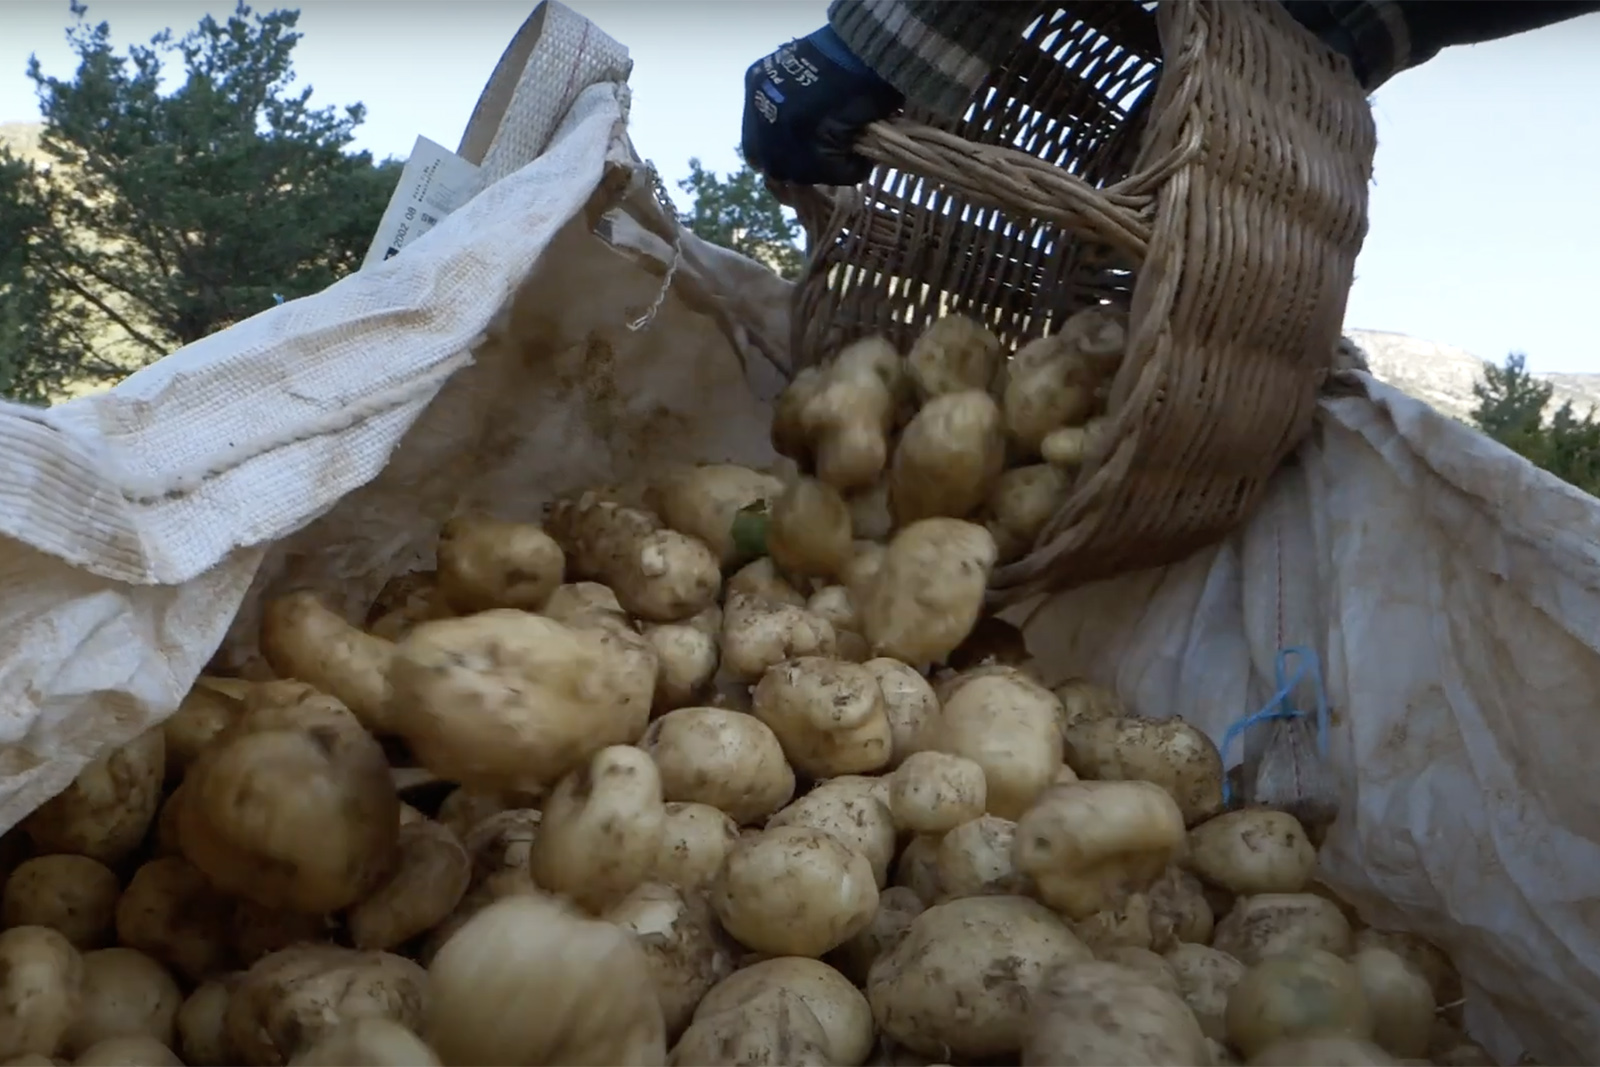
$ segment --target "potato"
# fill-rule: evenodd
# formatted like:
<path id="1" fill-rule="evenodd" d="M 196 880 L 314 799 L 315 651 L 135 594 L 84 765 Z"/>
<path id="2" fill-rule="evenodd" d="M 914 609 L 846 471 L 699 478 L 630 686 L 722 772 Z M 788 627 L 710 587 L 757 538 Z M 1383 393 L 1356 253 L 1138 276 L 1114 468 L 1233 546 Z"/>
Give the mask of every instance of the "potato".
<path id="1" fill-rule="evenodd" d="M 865 991 L 882 1035 L 925 1055 L 969 1059 L 1004 1056 L 1017 1052 L 1023 1043 L 1023 1029 L 1036 988 L 1047 971 L 1059 964 L 1090 961 L 1091 954 L 1054 913 L 1031 899 L 1014 896 L 981 896 L 955 900 L 929 908 L 915 918 L 903 939 L 873 963 Z"/>
<path id="2" fill-rule="evenodd" d="M 884 768 L 890 758 L 891 736 L 882 694 L 873 673 L 860 666 L 820 657 L 800 656 L 770 667 L 752 692 L 754 715 L 773 731 L 790 763 L 798 770 L 815 778 L 864 773 Z"/>
<path id="3" fill-rule="evenodd" d="M 1382 931 L 1366 927 L 1355 935 L 1354 948 L 1359 951 L 1368 947 L 1381 947 L 1397 954 L 1426 978 L 1438 1005 L 1449 1005 L 1459 1001 L 1463 998 L 1462 980 L 1450 958 L 1439 948 L 1424 938 L 1414 934 L 1397 931 Z"/>
<path id="4" fill-rule="evenodd" d="M 1030 458 L 1038 455 L 1042 443 L 1052 432 L 1068 426 L 1081 425 L 1091 414 L 1094 402 L 1095 370 L 1075 349 L 1072 338 L 1058 334 L 1031 341 L 1016 352 L 1002 397 L 1004 429 L 1017 455 Z"/>
<path id="5" fill-rule="evenodd" d="M 774 451 L 803 465 L 809 465 L 812 460 L 812 446 L 803 418 L 804 409 L 822 390 L 828 383 L 828 366 L 816 365 L 801 369 L 780 393 L 773 407 L 770 437 Z"/>
<path id="6" fill-rule="evenodd" d="M 829 1063 L 852 1067 L 867 1062 L 875 1041 L 872 1013 L 865 996 L 834 968 L 812 958 L 785 956 L 754 963 L 723 979 L 705 995 L 694 1015 L 696 1021 L 731 1012 L 772 992 L 785 991 L 800 997 L 824 1031 Z"/>
<path id="7" fill-rule="evenodd" d="M 1125 967 L 1138 974 L 1147 983 L 1182 997 L 1182 990 L 1173 966 L 1162 956 L 1148 949 L 1130 946 L 1108 948 L 1096 954 L 1096 958 Z"/>
<path id="8" fill-rule="evenodd" d="M 392 642 L 402 639 L 417 623 L 450 616 L 451 612 L 439 588 L 436 571 L 413 571 L 390 578 L 369 609 L 363 628 L 372 635 Z"/>
<path id="9" fill-rule="evenodd" d="M 82 956 L 82 1003 L 66 1034 L 63 1046 L 68 1054 L 76 1056 L 97 1043 L 111 1038 L 140 1036 L 150 1038 L 170 1048 L 174 1040 L 176 1015 L 184 999 L 175 980 L 162 965 L 148 955 L 131 948 L 116 947 L 92 951 Z"/>
<path id="10" fill-rule="evenodd" d="M 1073 678 L 1063 682 L 1052 689 L 1062 706 L 1062 729 L 1093 721 L 1127 716 L 1127 711 L 1121 700 L 1110 690 L 1081 678 Z"/>
<path id="11" fill-rule="evenodd" d="M 899 354 L 883 338 L 869 337 L 845 347 L 826 370 L 816 392 L 804 401 L 798 422 L 815 462 L 817 477 L 844 493 L 868 487 L 881 477 L 888 454 L 888 436 L 897 415 L 897 384 L 893 379 L 900 370 Z"/>
<path id="12" fill-rule="evenodd" d="M 584 493 L 579 498 L 559 500 L 551 505 L 545 529 L 567 554 L 568 567 L 576 577 L 602 582 L 613 589 L 619 602 L 629 613 L 651 622 L 671 622 L 689 618 L 713 603 L 722 585 L 718 554 L 700 540 L 663 526 L 652 513 Z"/>
<path id="13" fill-rule="evenodd" d="M 788 803 L 795 791 L 795 778 L 774 732 L 756 717 L 723 709 L 702 707 L 677 709 L 651 723 L 639 745 L 658 767 L 666 800 L 705 803 L 726 813 L 742 825 L 760 821 Z"/>
<path id="14" fill-rule="evenodd" d="M 1110 951 L 1123 948 L 1149 949 L 1152 943 L 1149 900 L 1143 893 L 1128 895 L 1118 906 L 1102 909 L 1085 919 L 1071 923 L 1074 934 L 1100 958 L 1105 958 Z"/>
<path id="15" fill-rule="evenodd" d="M 604 918 L 633 934 L 645 956 L 660 1001 L 669 1042 L 685 1031 L 705 994 L 734 971 L 732 943 L 723 935 L 702 892 L 648 882 L 641 884 L 606 912 Z"/>
<path id="16" fill-rule="evenodd" d="M 801 608 L 757 599 L 741 594 L 730 594 L 725 607 L 721 640 L 723 667 L 733 678 L 750 684 L 759 680 L 769 667 L 799 657 L 832 655 L 836 642 L 835 631 L 827 621 Z"/>
<path id="17" fill-rule="evenodd" d="M 207 686 L 196 684 L 185 696 L 177 709 L 161 726 L 164 739 L 165 759 L 165 777 L 168 783 L 177 783 L 201 750 L 237 718 L 243 711 L 243 702 L 227 696 Z"/>
<path id="18" fill-rule="evenodd" d="M 176 1016 L 177 1045 L 185 1062 L 193 1067 L 225 1067 L 239 1062 L 238 1056 L 227 1036 L 225 1019 L 228 1002 L 241 974 L 231 974 L 203 982 L 185 999 Z"/>
<path id="19" fill-rule="evenodd" d="M 1217 924 L 1213 939 L 1214 946 L 1228 952 L 1247 965 L 1252 965 L 1270 956 L 1298 950 L 1323 949 L 1337 956 L 1349 955 L 1352 944 L 1352 935 L 1349 923 L 1337 906 L 1319 895 L 1303 894 L 1263 894 L 1238 898 L 1230 912 Z"/>
<path id="20" fill-rule="evenodd" d="M 887 885 L 889 870 L 897 848 L 895 828 L 888 808 L 877 796 L 877 779 L 846 776 L 825 781 L 772 816 L 765 826 L 769 829 L 781 826 L 803 826 L 827 832 L 869 860 L 879 889 Z"/>
<path id="21" fill-rule="evenodd" d="M 78 1015 L 82 1001 L 84 974 L 82 957 L 62 933 L 42 926 L 17 926 L 0 933 L 0 1055 L 10 1059 L 25 1054 L 52 1056 L 60 1050 L 69 1027 Z"/>
<path id="22" fill-rule="evenodd" d="M 1101 448 L 1113 424 L 1108 418 L 1098 417 L 1090 419 L 1080 427 L 1066 427 L 1054 430 L 1044 437 L 1039 448 L 1040 455 L 1048 463 L 1073 471 L 1080 467 Z"/>
<path id="23" fill-rule="evenodd" d="M 497 872 L 475 884 L 452 913 L 424 936 L 417 948 L 415 958 L 426 966 L 430 964 L 437 952 L 456 932 L 481 911 L 497 901 L 518 896 L 534 896 L 546 900 L 546 895 L 534 885 L 525 870 Z"/>
<path id="24" fill-rule="evenodd" d="M 610 923 L 584 918 L 556 901 L 532 895 L 502 898 L 475 914 L 440 948 L 430 964 L 426 1040 L 445 1064 L 551 1064 L 614 1067 L 661 1065 L 666 1059 L 663 1013 L 646 958 L 631 934 Z"/>
<path id="25" fill-rule="evenodd" d="M 397 648 L 392 673 L 394 727 L 424 766 L 440 776 L 476 787 L 533 791 L 552 785 L 607 745 L 633 743 L 645 730 L 656 687 L 654 656 L 640 660 L 634 647 L 618 632 L 598 626 L 571 626 L 520 611 L 494 610 L 469 617 L 420 624 Z"/>
<path id="26" fill-rule="evenodd" d="M 899 531 L 887 547 L 881 567 L 863 591 L 851 587 L 861 616 L 864 634 L 876 655 L 888 656 L 916 666 L 939 661 L 960 645 L 976 623 L 996 555 L 993 538 L 983 527 L 952 518 L 932 518 L 916 522 Z"/>
<path id="27" fill-rule="evenodd" d="M 264 957 L 243 974 L 231 995 L 225 1015 L 227 1036 L 244 1063 L 256 1067 L 277 1067 L 300 1050 L 314 1045 L 338 1024 L 368 1017 L 386 1018 L 416 1030 L 422 1021 L 429 976 L 418 965 L 402 957 L 382 952 L 366 952 L 329 945 L 299 945 Z"/>
<path id="28" fill-rule="evenodd" d="M 720 664 L 720 652 L 715 635 L 688 623 L 647 624 L 642 631 L 654 649 L 660 664 L 652 708 L 658 712 L 691 705 L 708 690 Z"/>
<path id="29" fill-rule="evenodd" d="M 464 841 L 470 832 L 484 819 L 504 811 L 529 808 L 536 805 L 530 794 L 519 794 L 507 791 L 457 787 L 441 801 L 436 820 Z"/>
<path id="30" fill-rule="evenodd" d="M 74 854 L 36 856 L 21 863 L 7 876 L 0 913 L 5 927 L 40 926 L 57 930 L 81 951 L 96 948 L 111 939 L 120 887 L 117 876 L 100 861 Z"/>
<path id="31" fill-rule="evenodd" d="M 399 826 L 399 805 L 382 748 L 338 702 L 292 682 L 275 684 L 262 701 L 249 703 L 242 717 L 201 754 L 184 781 L 186 798 L 178 813 L 180 843 L 184 856 L 219 890 L 270 907 L 322 914 L 343 908 L 367 896 L 393 870 Z"/>
<path id="32" fill-rule="evenodd" d="M 749 1067 L 832 1067 L 839 1062 L 832 1058 L 828 1034 L 804 999 L 792 991 L 773 988 L 735 1008 L 701 1018 L 692 1023 L 672 1050 L 668 1063 L 676 1067 L 702 1067 L 720 1064 L 737 1064 Z"/>
<path id="33" fill-rule="evenodd" d="M 872 963 L 905 936 L 913 919 L 927 907 L 914 890 L 904 886 L 890 886 L 880 892 L 878 908 L 867 926 L 827 956 L 827 961 L 858 986 L 865 986 Z"/>
<path id="34" fill-rule="evenodd" d="M 869 487 L 850 494 L 846 499 L 851 518 L 851 527 L 858 542 L 852 545 L 851 558 L 855 557 L 860 543 L 886 541 L 893 531 L 893 517 L 889 509 L 888 483 L 880 480 Z"/>
<path id="35" fill-rule="evenodd" d="M 836 488 L 817 479 L 802 477 L 791 483 L 773 503 L 766 530 L 766 545 L 770 557 L 779 570 L 786 575 L 836 579 L 853 556 L 852 518 L 849 507 Z"/>
<path id="36" fill-rule="evenodd" d="M 1316 1037 L 1344 1037 L 1370 1041 L 1374 1023 L 1356 969 L 1329 952 L 1315 948 L 1273 956 L 1250 967 L 1233 988 L 1224 1014 L 1228 1040 L 1248 1060 L 1281 1040 Z"/>
<path id="37" fill-rule="evenodd" d="M 459 515 L 446 522 L 440 532 L 437 547 L 437 581 L 442 598 L 456 613 L 464 615 L 499 608 L 539 611 L 564 579 L 565 554 L 556 541 L 536 524 L 503 521 L 482 515 Z"/>
<path id="38" fill-rule="evenodd" d="M 159 809 L 154 828 L 150 835 L 152 857 L 181 855 L 178 818 L 181 811 L 183 797 L 186 795 L 184 783 L 180 783 L 169 793 Z"/>
<path id="39" fill-rule="evenodd" d="M 926 906 L 942 901 L 944 895 L 940 886 L 937 861 L 942 836 L 930 835 L 917 835 L 906 845 L 896 863 L 892 880 L 893 884 L 911 889 Z"/>
<path id="40" fill-rule="evenodd" d="M 995 538 L 1000 562 L 1012 562 L 1025 556 L 1032 548 L 1045 526 L 1065 501 L 1071 486 L 1071 479 L 1064 471 L 1052 465 L 1040 463 L 1005 471 L 994 484 L 982 509 L 986 527 Z"/>
<path id="41" fill-rule="evenodd" d="M 1061 765 L 1061 740 L 1057 722 L 1059 705 L 1051 693 L 1012 668 L 979 668 L 981 675 L 959 679 L 960 684 L 951 684 L 941 712 L 925 741 L 927 747 L 976 762 L 985 772 L 987 810 L 992 814 L 1016 821 L 1049 787 Z"/>
<path id="42" fill-rule="evenodd" d="M 105 1039 L 82 1051 L 74 1062 L 75 1067 L 183 1067 L 183 1063 L 168 1046 L 145 1035 L 128 1035 Z"/>
<path id="43" fill-rule="evenodd" d="M 1399 955 L 1385 948 L 1370 945 L 1357 951 L 1350 961 L 1356 971 L 1372 1014 L 1373 1024 L 1372 1039 L 1387 1053 L 1400 1058 L 1421 1058 L 1427 1051 L 1435 1015 L 1436 1005 L 1431 987 L 1422 973 Z"/>
<path id="44" fill-rule="evenodd" d="M 1264 1050 L 1250 1060 L 1251 1067 L 1390 1067 L 1397 1062 L 1372 1042 L 1344 1037 L 1310 1037 L 1281 1041 Z"/>
<path id="45" fill-rule="evenodd" d="M 334 932 L 328 917 L 266 907 L 249 900 L 237 900 L 234 907 L 232 943 L 237 965 L 247 968 L 266 956 L 298 944 L 327 940 Z"/>
<path id="46" fill-rule="evenodd" d="M 1021 1057 L 1024 1067 L 1067 1065 L 1071 1067 L 1147 1067 L 1152 1064 L 1179 1067 L 1209 1063 L 1210 1055 L 1201 1029 L 1179 995 L 1149 983 L 1143 974 L 1115 963 L 1088 961 L 1061 964 L 1046 972 L 1033 994 Z"/>
<path id="47" fill-rule="evenodd" d="M 370 731 L 389 732 L 388 675 L 395 650 L 394 643 L 364 632 L 322 603 L 314 592 L 295 592 L 267 603 L 263 612 L 260 640 L 262 653 L 279 678 L 298 680 L 339 701 Z"/>
<path id="48" fill-rule="evenodd" d="M 1177 802 L 1187 825 L 1192 826 L 1222 811 L 1222 760 L 1216 747 L 1205 734 L 1177 718 L 1156 720 L 1125 716 L 1078 723 L 1063 730 L 1065 760 L 1083 780 L 1140 780 L 1153 782 L 1168 790 Z"/>
<path id="49" fill-rule="evenodd" d="M 1018 871 L 1034 879 L 1040 899 L 1074 920 L 1083 920 L 1101 910 L 1119 908 L 1130 894 L 1145 892 L 1158 879 L 1183 843 L 1182 816 L 1170 795 L 1158 786 L 1142 781 L 1084 782 L 1051 786 L 1017 823 L 1015 860 Z"/>
<path id="50" fill-rule="evenodd" d="M 819 617 L 827 620 L 834 628 L 837 636 L 841 637 L 844 632 L 860 632 L 860 619 L 848 588 L 840 584 L 821 588 L 806 601 L 806 610 Z"/>
<path id="51" fill-rule="evenodd" d="M 778 572 L 776 566 L 770 558 L 763 557 L 746 565 L 729 578 L 725 587 L 725 599 L 731 601 L 736 593 L 762 601 L 802 608 L 806 607 L 807 597 Z"/>
<path id="52" fill-rule="evenodd" d="M 891 755 L 888 767 L 896 767 L 913 753 L 922 749 L 927 738 L 927 733 L 938 717 L 939 706 L 931 685 L 917 670 L 896 659 L 881 657 L 867 660 L 861 665 L 877 679 L 891 733 Z"/>
<path id="53" fill-rule="evenodd" d="M 939 396 L 929 401 L 905 428 L 894 450 L 888 478 L 891 513 L 897 525 L 904 527 L 921 520 L 939 517 L 964 519 L 982 506 L 1002 472 L 1006 453 L 1000 409 L 988 392 L 971 390 Z"/>
<path id="54" fill-rule="evenodd" d="M 371 895 L 350 909 L 346 917 L 353 945 L 361 950 L 392 950 L 436 925 L 452 912 L 468 890 L 472 871 L 471 860 L 463 844 L 450 829 L 429 819 L 401 827 L 398 842 L 398 858 L 394 872 Z"/>
<path id="55" fill-rule="evenodd" d="M 1209 944 L 1214 928 L 1214 916 L 1198 878 L 1175 866 L 1170 866 L 1146 893 L 1150 906 L 1152 949 L 1158 952 L 1165 952 L 1183 942 Z"/>
<path id="56" fill-rule="evenodd" d="M 675 886 L 687 890 L 703 887 L 715 877 L 733 843 L 739 839 L 738 825 L 729 815 L 710 805 L 690 802 L 670 802 L 665 804 L 661 839 L 649 877 L 651 881 Z"/>
<path id="57" fill-rule="evenodd" d="M 1247 967 L 1223 951 L 1199 944 L 1180 942 L 1166 952 L 1164 958 L 1175 974 L 1181 994 L 1208 1037 L 1221 1041 L 1226 1039 L 1225 1011 L 1231 991 L 1245 973 Z"/>
<path id="58" fill-rule="evenodd" d="M 742 557 L 733 535 L 735 521 L 741 509 L 775 501 L 784 489 L 784 482 L 776 476 L 733 464 L 704 464 L 673 468 L 658 478 L 647 499 L 666 526 L 703 542 L 718 556 L 722 567 L 737 565 Z"/>
<path id="59" fill-rule="evenodd" d="M 290 1067 L 439 1067 L 440 1061 L 430 1048 L 408 1028 L 385 1017 L 369 1017 L 338 1024 L 289 1061 Z"/>
<path id="60" fill-rule="evenodd" d="M 529 870 L 537 884 L 572 901 L 588 911 L 598 912 L 623 897 L 647 877 L 660 847 L 664 818 L 661 776 L 648 753 L 629 746 L 611 746 L 596 754 L 591 761 L 563 779 L 543 806 L 543 821 L 530 849 Z"/>
<path id="61" fill-rule="evenodd" d="M 50 799 L 23 820 L 20 827 L 41 854 L 68 853 L 86 856 L 112 867 L 138 847 L 155 817 L 161 801 L 165 767 L 165 737 L 158 727 L 140 734 L 122 746 L 109 749 L 88 763 L 65 790 Z"/>
<path id="62" fill-rule="evenodd" d="M 596 582 L 580 581 L 560 585 L 552 593 L 539 614 L 567 625 L 580 625 L 597 617 L 609 615 L 625 620 L 627 614 L 617 599 L 616 595 L 608 586 Z"/>
<path id="63" fill-rule="evenodd" d="M 219 893 L 196 867 L 182 857 L 156 858 L 140 867 L 117 903 L 115 917 L 119 944 L 145 953 L 193 984 L 229 966 L 234 903 Z"/>
<path id="64" fill-rule="evenodd" d="M 993 816 L 982 816 L 959 826 L 940 837 L 935 859 L 939 901 L 979 895 L 1021 895 L 1029 890 L 1028 880 L 1018 873 L 1013 862 L 1015 823 Z"/>
<path id="65" fill-rule="evenodd" d="M 983 767 L 974 761 L 945 753 L 932 751 L 912 753 L 890 776 L 890 809 L 896 829 L 914 833 L 943 834 L 982 816 L 986 807 L 986 782 Z"/>
<path id="66" fill-rule="evenodd" d="M 465 838 L 463 844 L 471 863 L 471 882 L 475 884 L 500 873 L 527 874 L 533 845 L 543 818 L 542 812 L 535 809 L 513 809 L 498 813 L 479 822 Z"/>
<path id="67" fill-rule="evenodd" d="M 724 928 L 742 944 L 755 951 L 773 955 L 820 956 L 848 940 L 868 924 L 879 902 L 871 861 L 827 832 L 802 826 L 780 826 L 736 842 L 711 889 L 711 903 Z"/>
<path id="68" fill-rule="evenodd" d="M 906 367 L 919 399 L 925 402 L 936 397 L 968 390 L 987 390 L 994 384 L 1004 362 L 1002 343 L 989 329 L 962 314 L 945 314 L 931 323 L 916 340 L 906 358 Z"/>
<path id="69" fill-rule="evenodd" d="M 1265 893 L 1297 893 L 1306 888 L 1316 863 L 1316 852 L 1297 819 L 1285 812 L 1266 809 L 1250 809 L 1227 812 L 1205 821 L 1189 832 L 1186 864 L 1202 878 L 1240 896 Z"/>
<path id="70" fill-rule="evenodd" d="M 858 602 L 872 580 L 880 570 L 886 554 L 886 545 L 874 542 L 858 540 L 853 543 L 853 554 L 841 576 L 841 583 L 851 591 L 853 602 Z M 890 535 L 886 532 L 885 539 Z"/>

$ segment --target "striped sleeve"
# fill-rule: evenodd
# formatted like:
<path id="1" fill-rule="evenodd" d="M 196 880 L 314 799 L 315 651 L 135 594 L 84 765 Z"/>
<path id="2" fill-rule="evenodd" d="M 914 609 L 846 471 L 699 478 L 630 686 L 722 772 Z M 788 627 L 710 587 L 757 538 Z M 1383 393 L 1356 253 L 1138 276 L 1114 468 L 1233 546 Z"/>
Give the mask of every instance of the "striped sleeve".
<path id="1" fill-rule="evenodd" d="M 834 0 L 828 11 L 829 23 L 840 39 L 878 75 L 916 104 L 953 116 L 962 114 L 992 67 L 1017 47 L 1021 34 L 1039 11 L 1040 5 L 1030 0 Z"/>

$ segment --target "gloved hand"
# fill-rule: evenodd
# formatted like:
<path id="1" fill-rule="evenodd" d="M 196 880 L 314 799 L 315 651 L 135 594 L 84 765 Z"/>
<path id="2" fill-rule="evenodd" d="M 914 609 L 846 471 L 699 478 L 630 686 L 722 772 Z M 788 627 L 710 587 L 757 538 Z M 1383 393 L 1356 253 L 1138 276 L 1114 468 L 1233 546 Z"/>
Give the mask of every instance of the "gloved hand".
<path id="1" fill-rule="evenodd" d="M 855 185 L 867 179 L 872 163 L 855 153 L 852 146 L 863 128 L 891 115 L 904 104 L 904 97 L 849 51 L 831 28 L 825 27 L 804 38 L 793 41 L 752 65 L 746 72 L 742 143 L 746 163 L 775 181 L 814 185 Z"/>

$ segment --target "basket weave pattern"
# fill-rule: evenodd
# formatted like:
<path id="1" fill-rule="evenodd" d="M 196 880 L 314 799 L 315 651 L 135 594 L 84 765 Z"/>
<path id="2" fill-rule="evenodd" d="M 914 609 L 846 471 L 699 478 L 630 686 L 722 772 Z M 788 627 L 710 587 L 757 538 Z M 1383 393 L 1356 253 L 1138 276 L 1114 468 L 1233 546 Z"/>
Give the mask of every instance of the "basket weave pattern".
<path id="1" fill-rule="evenodd" d="M 1166 0 L 1155 6 L 1125 2 L 1074 3 L 1070 14 L 1043 3 L 1014 60 L 995 72 L 965 119 L 952 123 L 916 113 L 868 128 L 859 150 L 880 165 L 861 189 L 780 191 L 801 215 L 813 252 L 795 296 L 793 348 L 797 367 L 818 361 L 856 337 L 880 332 L 905 349 L 925 326 L 946 311 L 971 314 L 1012 345 L 1040 336 L 1085 307 L 1107 301 L 1130 311 L 1128 351 L 1108 398 L 1109 429 L 1083 466 L 1070 495 L 1028 556 L 995 572 L 991 594 L 998 603 L 1176 561 L 1230 533 L 1254 505 L 1271 474 L 1309 431 L 1317 393 L 1337 346 L 1355 260 L 1364 237 L 1375 134 L 1365 95 L 1344 64 L 1272 3 L 1252 0 Z"/>

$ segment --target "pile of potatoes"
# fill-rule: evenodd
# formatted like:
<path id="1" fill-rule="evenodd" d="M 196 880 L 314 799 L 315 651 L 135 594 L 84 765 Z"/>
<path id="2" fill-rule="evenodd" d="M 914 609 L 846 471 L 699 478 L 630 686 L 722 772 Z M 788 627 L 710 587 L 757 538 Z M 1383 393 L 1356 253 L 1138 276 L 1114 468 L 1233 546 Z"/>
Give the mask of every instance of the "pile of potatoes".
<path id="1" fill-rule="evenodd" d="M 1208 737 L 1181 721 L 1138 718 L 1090 683 L 1041 684 L 1018 632 L 981 612 L 990 568 L 1032 543 L 1092 435 L 1097 394 L 1122 348 L 1122 322 L 1098 309 L 1012 355 L 975 322 L 946 317 L 905 356 L 873 338 L 800 377 L 778 403 L 773 444 L 800 469 L 785 476 L 722 463 L 675 469 L 642 483 L 599 487 L 555 500 L 539 525 L 465 514 L 441 531 L 434 570 L 396 578 L 358 626 L 302 591 L 265 606 L 259 677 L 202 677 L 169 721 L 100 759 L 5 838 L 0 973 L 0 1064 L 256 1065 L 1475 1064 L 1493 1062 L 1459 1031 L 1460 980 L 1446 955 L 1416 936 L 1370 929 L 1313 877 L 1317 853 L 1298 821 L 1279 810 L 1223 808 L 1223 763 Z"/>

